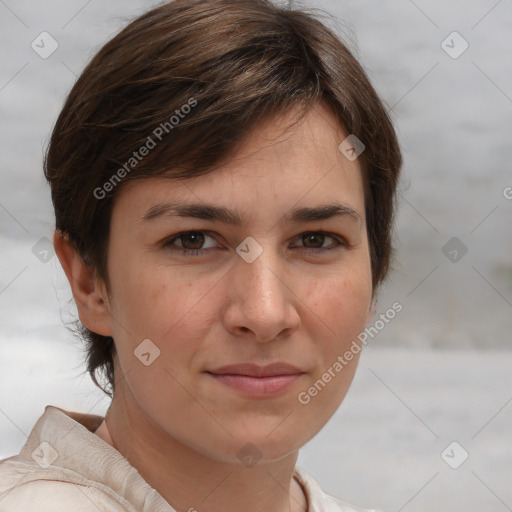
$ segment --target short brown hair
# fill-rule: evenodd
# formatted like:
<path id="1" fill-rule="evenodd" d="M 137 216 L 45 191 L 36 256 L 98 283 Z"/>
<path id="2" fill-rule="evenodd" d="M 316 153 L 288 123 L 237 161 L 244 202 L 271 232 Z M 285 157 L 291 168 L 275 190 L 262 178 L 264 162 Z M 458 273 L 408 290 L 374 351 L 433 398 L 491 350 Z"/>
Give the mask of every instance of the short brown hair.
<path id="1" fill-rule="evenodd" d="M 387 275 L 392 252 L 391 237 L 397 183 L 402 161 L 396 135 L 387 113 L 364 71 L 347 47 L 311 10 L 284 9 L 266 0 L 174 0 L 150 11 L 134 20 L 101 48 L 84 70 L 72 89 L 57 120 L 46 153 L 44 171 L 50 186 L 56 218 L 56 230 L 67 236 L 84 261 L 110 289 L 106 267 L 111 213 L 115 197 L 128 181 L 166 174 L 173 179 L 184 179 L 208 173 L 233 153 L 242 140 L 265 118 L 298 106 L 303 116 L 312 105 L 324 102 L 346 130 L 364 143 L 365 149 L 360 158 L 365 184 L 365 205 L 374 291 Z M 90 331 L 77 320 L 74 331 L 87 343 L 87 369 L 96 385 L 112 398 L 114 390 L 114 339 Z M 139 161 L 132 161 L 133 155 L 155 138 L 158 126 L 162 132 L 161 142 Z M 112 390 L 104 389 L 96 380 L 96 371 L 103 372 Z"/>

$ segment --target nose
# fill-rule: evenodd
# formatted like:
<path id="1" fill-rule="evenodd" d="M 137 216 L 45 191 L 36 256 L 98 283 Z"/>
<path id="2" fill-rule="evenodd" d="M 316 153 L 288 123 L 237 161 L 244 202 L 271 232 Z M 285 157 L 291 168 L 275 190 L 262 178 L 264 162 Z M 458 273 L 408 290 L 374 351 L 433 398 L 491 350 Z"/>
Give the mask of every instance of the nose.
<path id="1" fill-rule="evenodd" d="M 226 285 L 227 293 L 227 303 L 224 310 L 223 319 L 226 330 L 235 336 L 249 338 L 261 343 L 268 342 L 284 336 L 288 336 L 298 328 L 300 321 L 297 305 L 301 301 L 293 292 L 293 278 L 290 272 L 286 270 L 286 263 L 281 261 L 276 253 L 276 249 L 271 249 L 269 243 L 260 255 L 250 264 L 241 257 L 235 262 L 234 267 L 229 274 Z"/>

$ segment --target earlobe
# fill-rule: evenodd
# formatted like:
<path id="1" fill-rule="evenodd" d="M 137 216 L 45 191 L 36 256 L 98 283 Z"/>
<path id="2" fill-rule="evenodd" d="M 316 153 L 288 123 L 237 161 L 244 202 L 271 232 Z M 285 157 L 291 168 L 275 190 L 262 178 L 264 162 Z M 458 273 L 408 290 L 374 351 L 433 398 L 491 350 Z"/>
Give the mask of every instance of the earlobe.
<path id="1" fill-rule="evenodd" d="M 56 229 L 53 238 L 54 248 L 68 280 L 76 303 L 80 320 L 85 327 L 92 331 L 105 336 L 112 336 L 108 300 L 105 288 L 95 274 L 94 270 L 85 264 L 81 256 L 69 240 L 68 235 Z"/>

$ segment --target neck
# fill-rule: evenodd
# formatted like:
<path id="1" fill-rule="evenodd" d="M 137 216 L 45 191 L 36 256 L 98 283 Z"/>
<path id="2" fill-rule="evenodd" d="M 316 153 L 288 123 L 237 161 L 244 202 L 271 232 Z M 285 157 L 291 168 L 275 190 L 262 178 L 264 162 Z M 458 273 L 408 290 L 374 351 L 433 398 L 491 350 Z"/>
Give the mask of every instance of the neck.
<path id="1" fill-rule="evenodd" d="M 138 471 L 147 483 L 152 487 L 176 510 L 194 512 L 216 512 L 220 510 L 224 512 L 301 512 L 307 511 L 307 500 L 299 483 L 293 477 L 298 451 L 292 453 L 277 461 L 260 462 L 250 467 L 214 459 L 182 443 L 160 430 L 151 431 L 148 436 L 147 426 L 137 418 L 131 416 L 129 410 L 116 402 L 115 397 L 105 419 L 95 433 L 122 454 Z M 124 428 L 128 424 L 132 428 Z"/>

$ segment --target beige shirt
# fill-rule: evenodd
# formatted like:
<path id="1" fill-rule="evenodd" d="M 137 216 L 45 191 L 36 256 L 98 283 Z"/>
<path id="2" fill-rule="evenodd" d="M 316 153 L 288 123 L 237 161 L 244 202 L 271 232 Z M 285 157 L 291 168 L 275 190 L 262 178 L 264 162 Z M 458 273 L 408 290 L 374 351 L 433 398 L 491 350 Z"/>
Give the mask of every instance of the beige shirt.
<path id="1" fill-rule="evenodd" d="M 0 461 L 0 512 L 176 512 L 155 489 L 150 486 L 124 456 L 94 433 L 104 418 L 100 416 L 67 411 L 49 405 L 34 426 L 27 441 L 18 455 Z M 294 476 L 302 488 L 308 501 L 308 512 L 368 512 L 343 502 L 323 492 L 315 480 L 296 465 Z"/>

